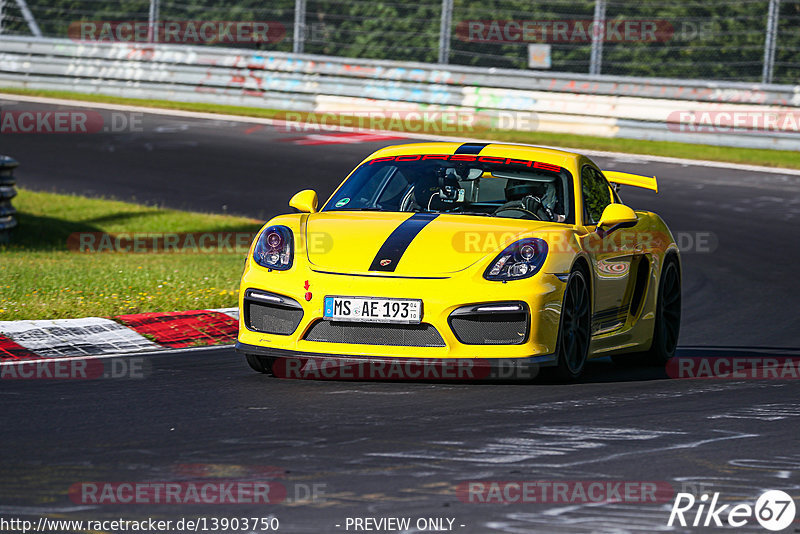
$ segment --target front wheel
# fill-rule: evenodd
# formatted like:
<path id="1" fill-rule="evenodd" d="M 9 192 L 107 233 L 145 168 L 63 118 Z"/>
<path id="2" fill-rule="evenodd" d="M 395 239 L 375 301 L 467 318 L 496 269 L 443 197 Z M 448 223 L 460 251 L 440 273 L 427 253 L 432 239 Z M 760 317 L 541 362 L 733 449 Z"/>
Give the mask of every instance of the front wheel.
<path id="1" fill-rule="evenodd" d="M 264 356 L 260 356 L 251 354 L 246 354 L 246 360 L 250 367 L 255 371 L 261 373 L 268 374 L 272 374 L 272 365 L 274 358 Z"/>
<path id="2" fill-rule="evenodd" d="M 562 310 L 557 347 L 557 373 L 560 378 L 566 380 L 573 380 L 578 378 L 583 370 L 588 356 L 590 337 L 591 313 L 589 287 L 584 274 L 580 271 L 575 271 L 570 274 L 565 292 Z"/>

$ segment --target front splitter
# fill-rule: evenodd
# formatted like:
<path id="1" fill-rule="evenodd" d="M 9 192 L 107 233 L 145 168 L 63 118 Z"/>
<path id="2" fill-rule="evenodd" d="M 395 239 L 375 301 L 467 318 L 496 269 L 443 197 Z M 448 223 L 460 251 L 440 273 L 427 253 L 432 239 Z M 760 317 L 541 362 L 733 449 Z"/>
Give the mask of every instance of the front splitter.
<path id="1" fill-rule="evenodd" d="M 419 358 L 404 356 L 383 356 L 349 355 L 305 352 L 263 347 L 237 342 L 234 349 L 245 354 L 272 358 L 271 369 L 275 376 L 283 378 L 304 378 L 338 380 L 457 380 L 466 381 L 489 380 L 529 380 L 538 377 L 540 368 L 555 366 L 557 357 L 552 354 L 518 358 Z"/>

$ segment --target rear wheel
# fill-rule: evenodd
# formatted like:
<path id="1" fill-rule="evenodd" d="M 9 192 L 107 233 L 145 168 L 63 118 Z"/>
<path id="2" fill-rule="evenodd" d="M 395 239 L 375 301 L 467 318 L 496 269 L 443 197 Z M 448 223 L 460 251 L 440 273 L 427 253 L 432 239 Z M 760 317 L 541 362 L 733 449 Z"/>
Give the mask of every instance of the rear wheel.
<path id="1" fill-rule="evenodd" d="M 581 373 L 585 365 L 588 355 L 590 336 L 590 324 L 591 320 L 589 287 L 585 275 L 579 270 L 575 270 L 569 277 L 563 303 L 557 348 L 557 373 L 560 378 L 566 380 L 575 380 Z"/>
<path id="2" fill-rule="evenodd" d="M 613 362 L 619 365 L 628 366 L 647 364 L 660 366 L 666 364 L 668 360 L 674 356 L 676 350 L 680 327 L 681 311 L 681 288 L 679 268 L 676 259 L 669 258 L 664 265 L 659 283 L 656 305 L 656 315 L 653 336 L 650 349 L 644 352 L 629 353 L 611 356 Z"/>
<path id="3" fill-rule="evenodd" d="M 246 358 L 247 362 L 252 369 L 257 372 L 267 374 L 272 374 L 272 365 L 274 358 L 265 356 L 261 356 L 249 354 L 246 354 Z"/>
<path id="4" fill-rule="evenodd" d="M 676 260 L 668 258 L 662 271 L 656 308 L 656 318 L 651 348 L 647 352 L 647 358 L 651 364 L 664 365 L 675 353 L 679 335 L 681 316 L 681 283 L 678 265 Z"/>

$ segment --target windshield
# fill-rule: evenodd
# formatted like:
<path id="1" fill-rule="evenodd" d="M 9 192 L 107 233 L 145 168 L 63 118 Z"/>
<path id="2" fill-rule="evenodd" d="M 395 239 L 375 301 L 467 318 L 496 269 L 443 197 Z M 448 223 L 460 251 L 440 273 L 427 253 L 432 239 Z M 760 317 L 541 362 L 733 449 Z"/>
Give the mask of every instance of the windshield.
<path id="1" fill-rule="evenodd" d="M 571 198 L 572 176 L 567 170 L 554 165 L 536 164 L 549 169 L 533 168 L 534 162 L 519 160 L 506 160 L 512 163 L 502 163 L 503 158 L 481 158 L 501 161 L 497 162 L 471 161 L 419 160 L 420 156 L 399 156 L 410 159 L 416 157 L 418 161 L 397 161 L 393 158 L 378 158 L 361 165 L 326 204 L 321 211 L 346 211 L 427 212 L 474 215 L 574 223 Z"/>

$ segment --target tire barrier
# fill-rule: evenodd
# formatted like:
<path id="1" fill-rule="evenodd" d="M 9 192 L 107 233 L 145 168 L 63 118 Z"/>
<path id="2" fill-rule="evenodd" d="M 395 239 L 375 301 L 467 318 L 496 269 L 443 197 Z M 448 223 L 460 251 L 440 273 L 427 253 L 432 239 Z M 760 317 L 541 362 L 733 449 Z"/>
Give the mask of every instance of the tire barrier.
<path id="1" fill-rule="evenodd" d="M 16 195 L 14 171 L 19 164 L 16 160 L 8 156 L 0 155 L 0 244 L 9 242 L 11 237 L 11 232 L 18 224 L 15 216 L 17 211 L 12 205 L 11 201 Z"/>

